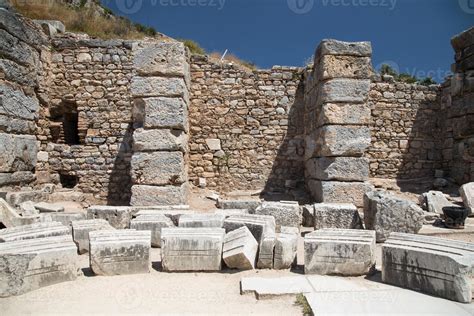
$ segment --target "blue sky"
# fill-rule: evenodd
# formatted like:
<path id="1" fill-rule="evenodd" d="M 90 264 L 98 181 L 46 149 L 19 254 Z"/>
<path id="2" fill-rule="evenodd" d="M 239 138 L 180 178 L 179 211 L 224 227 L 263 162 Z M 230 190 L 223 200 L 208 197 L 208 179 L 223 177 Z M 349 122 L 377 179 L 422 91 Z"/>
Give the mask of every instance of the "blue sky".
<path id="1" fill-rule="evenodd" d="M 420 77 L 430 75 L 439 81 L 449 72 L 454 53 L 450 45 L 450 37 L 474 25 L 474 0 L 102 0 L 103 4 L 112 9 L 116 14 L 126 16 L 135 22 L 155 27 L 158 31 L 176 38 L 187 38 L 195 40 L 209 52 L 217 51 L 222 52 L 226 49 L 243 59 L 251 61 L 263 68 L 268 68 L 274 65 L 302 66 L 313 53 L 318 43 L 325 38 L 333 38 L 348 41 L 368 40 L 372 42 L 374 52 L 373 59 L 374 67 L 386 62 L 403 72 L 407 72 Z"/>

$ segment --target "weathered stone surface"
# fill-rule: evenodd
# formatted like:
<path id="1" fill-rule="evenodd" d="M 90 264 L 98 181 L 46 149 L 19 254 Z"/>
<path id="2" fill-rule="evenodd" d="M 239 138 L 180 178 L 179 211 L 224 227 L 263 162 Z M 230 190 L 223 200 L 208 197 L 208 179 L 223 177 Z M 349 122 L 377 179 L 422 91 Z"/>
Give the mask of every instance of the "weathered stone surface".
<path id="1" fill-rule="evenodd" d="M 133 114 L 135 128 L 143 127 L 146 129 L 158 129 L 167 128 L 188 131 L 187 108 L 186 103 L 180 98 L 173 98 L 158 97 L 154 98 L 135 99 L 134 103 Z"/>
<path id="2" fill-rule="evenodd" d="M 26 216 L 37 215 L 39 214 L 39 212 L 35 207 L 35 203 L 31 201 L 27 201 L 20 204 L 19 207 L 22 216 Z"/>
<path id="3" fill-rule="evenodd" d="M 321 84 L 319 94 L 318 100 L 318 104 L 331 103 L 337 102 L 346 103 L 362 103 L 366 102 L 370 88 L 370 80 L 344 79 L 331 79 Z"/>
<path id="4" fill-rule="evenodd" d="M 131 86 L 131 92 L 133 97 L 180 97 L 186 100 L 188 99 L 188 93 L 186 85 L 184 79 L 180 78 L 152 77 L 141 77 L 135 76 L 132 81 Z"/>
<path id="5" fill-rule="evenodd" d="M 305 265 L 305 274 L 336 275 L 342 275 L 351 276 L 368 274 L 374 268 L 375 262 L 375 257 L 376 239 L 374 231 L 354 230 L 328 229 L 323 229 L 306 235 L 304 241 Z"/>
<path id="6" fill-rule="evenodd" d="M 131 165 L 131 174 L 133 183 L 143 185 L 174 185 L 181 184 L 187 181 L 187 177 L 183 152 L 164 152 L 142 153 L 135 153 L 132 158 Z"/>
<path id="7" fill-rule="evenodd" d="M 73 239 L 77 247 L 79 254 L 83 254 L 89 251 L 89 234 L 91 231 L 104 230 L 113 230 L 114 228 L 106 221 L 102 219 L 94 219 L 90 220 L 84 220 L 72 221 L 72 233 Z"/>
<path id="8" fill-rule="evenodd" d="M 225 230 L 221 228 L 162 228 L 162 239 L 161 243 L 162 249 L 162 265 L 164 271 L 217 271 L 221 270 L 221 266 L 223 243 L 225 234 Z"/>
<path id="9" fill-rule="evenodd" d="M 217 206 L 222 209 L 248 209 L 250 213 L 251 212 L 256 211 L 254 210 L 262 204 L 263 203 L 259 200 L 232 200 L 218 199 Z"/>
<path id="10" fill-rule="evenodd" d="M 471 212 L 471 214 L 474 213 L 474 181 L 470 183 L 464 184 L 459 190 L 464 203 L 465 207 L 469 208 Z"/>
<path id="11" fill-rule="evenodd" d="M 363 229 L 362 221 L 359 214 L 356 206 L 352 204 L 334 203 L 324 203 L 320 204 L 314 204 L 314 227 L 316 230 L 328 228 L 347 229 Z"/>
<path id="12" fill-rule="evenodd" d="M 364 57 L 333 55 L 325 55 L 320 58 L 316 65 L 317 69 L 316 68 L 317 73 L 321 75 L 321 80 L 324 80 L 336 78 L 346 78 L 369 79 L 372 73 L 371 57 Z"/>
<path id="13" fill-rule="evenodd" d="M 302 212 L 297 202 L 294 203 L 290 202 L 263 202 L 262 205 L 255 210 L 255 214 L 260 215 L 266 215 L 273 216 L 275 219 L 277 227 L 277 231 L 281 226 L 299 227 L 302 223 Z"/>
<path id="14" fill-rule="evenodd" d="M 93 231 L 89 233 L 90 247 L 90 266 L 93 272 L 98 275 L 117 275 L 143 273 L 149 273 L 151 264 L 150 256 L 151 238 L 151 231 L 121 230 L 102 230 L 100 231 Z"/>
<path id="15" fill-rule="evenodd" d="M 239 228 L 245 226 L 248 228 L 259 244 L 263 241 L 263 238 L 269 234 L 274 233 L 276 229 L 275 219 L 273 216 L 263 215 L 239 215 L 231 216 L 225 219 L 223 227 L 227 233 L 231 231 Z"/>
<path id="16" fill-rule="evenodd" d="M 156 151 L 186 151 L 188 138 L 186 134 L 182 131 L 178 130 L 163 129 L 145 130 L 141 128 L 134 131 L 133 138 L 133 149 L 135 152 Z"/>
<path id="17" fill-rule="evenodd" d="M 245 215 L 249 214 L 249 213 L 248 209 L 218 209 L 215 211 L 215 215 L 216 214 L 224 215 L 226 219 L 227 218 L 231 216 L 238 215 Z"/>
<path id="18" fill-rule="evenodd" d="M 76 279 L 80 270 L 77 264 L 78 260 L 77 249 L 70 236 L 57 236 L 53 237 L 14 241 L 0 244 L 0 297 L 5 297 L 22 294 L 47 286 Z"/>
<path id="19" fill-rule="evenodd" d="M 179 227 L 196 228 L 222 228 L 226 216 L 219 214 L 183 214 L 179 219 Z"/>
<path id="20" fill-rule="evenodd" d="M 39 215 L 29 215 L 23 214 L 21 215 L 2 198 L 0 198 L 0 221 L 6 228 L 13 227 L 27 225 L 35 223 L 39 221 Z"/>
<path id="21" fill-rule="evenodd" d="M 40 202 L 35 204 L 35 208 L 39 210 L 41 212 L 64 212 L 64 208 L 63 206 L 45 202 Z"/>
<path id="22" fill-rule="evenodd" d="M 65 226 L 58 222 L 52 222 L 50 223 L 34 223 L 34 224 L 12 227 L 0 230 L 0 242 L 8 242 L 22 240 L 66 235 L 70 235 L 69 229 Z"/>
<path id="23" fill-rule="evenodd" d="M 375 230 L 377 237 L 377 242 L 384 242 L 392 232 L 411 233 L 416 234 L 422 228 L 424 215 L 423 210 L 413 202 L 396 197 L 380 190 L 381 191 L 373 191 L 365 194 L 364 199 L 364 221 L 366 229 Z"/>
<path id="24" fill-rule="evenodd" d="M 370 42 L 345 42 L 332 39 L 324 39 L 319 45 L 317 51 L 317 56 L 331 55 L 340 55 L 355 56 L 370 57 L 372 54 L 372 48 Z"/>
<path id="25" fill-rule="evenodd" d="M 223 259 L 226 265 L 230 268 L 244 270 L 254 269 L 258 247 L 258 243 L 257 242 L 247 227 L 244 226 L 236 230 L 231 231 L 225 235 L 223 247 Z"/>
<path id="26" fill-rule="evenodd" d="M 17 171 L 19 172 L 9 173 L 0 173 L 0 187 L 2 186 L 19 185 L 26 184 L 30 183 L 36 179 L 36 175 L 29 171 Z"/>
<path id="27" fill-rule="evenodd" d="M 272 278 L 264 277 L 243 277 L 241 280 L 241 294 L 254 294 L 258 300 L 262 299 L 271 298 L 282 296 L 295 295 L 303 293 L 309 293 L 314 291 L 312 284 L 308 278 L 304 276 L 285 276 L 283 277 L 276 277 Z"/>
<path id="28" fill-rule="evenodd" d="M 373 190 L 374 188 L 369 182 L 345 182 L 329 181 L 309 180 L 307 187 L 318 203 L 351 203 L 361 208 L 364 204 L 364 194 Z"/>
<path id="29" fill-rule="evenodd" d="M 216 151 L 221 150 L 221 143 L 220 139 L 206 139 L 206 144 L 209 149 L 209 150 Z"/>
<path id="30" fill-rule="evenodd" d="M 43 30 L 48 36 L 52 37 L 56 35 L 58 33 L 64 33 L 66 30 L 65 26 L 61 21 L 53 20 L 32 20 L 36 23 L 40 25 Z"/>
<path id="31" fill-rule="evenodd" d="M 427 236 L 419 236 L 410 234 L 392 233 L 382 247 L 382 278 L 383 282 L 407 288 L 463 303 L 471 303 L 473 290 L 472 285 L 474 266 L 474 244 Z"/>
<path id="32" fill-rule="evenodd" d="M 30 120 L 34 120 L 38 118 L 39 107 L 39 103 L 37 99 L 30 97 L 26 96 L 22 91 L 13 89 L 10 85 L 0 84 L 0 114 L 7 116 L 11 118 Z"/>
<path id="33" fill-rule="evenodd" d="M 16 14 L 11 10 L 0 10 L 0 28 L 8 30 L 9 33 L 25 42 L 26 43 L 33 46 L 43 45 L 47 45 L 48 41 L 46 36 L 41 32 L 40 32 L 38 27 L 33 23 L 24 18 L 20 15 Z"/>
<path id="34" fill-rule="evenodd" d="M 460 51 L 465 48 L 472 45 L 473 42 L 474 44 L 474 27 L 469 28 L 469 29 L 462 32 L 453 37 L 451 40 L 452 47 L 457 51 Z"/>
<path id="35" fill-rule="evenodd" d="M 6 194 L 6 201 L 11 205 L 15 207 L 17 207 L 22 203 L 27 201 L 31 201 L 38 202 L 47 200 L 49 196 L 50 195 L 42 190 L 28 190 L 26 191 L 11 191 Z"/>
<path id="36" fill-rule="evenodd" d="M 168 217 L 164 215 L 160 214 L 154 215 L 141 215 L 132 220 L 130 226 L 131 229 L 142 230 L 146 230 L 151 231 L 151 247 L 161 247 L 161 234 L 162 228 L 167 228 L 175 226 L 172 220 Z"/>
<path id="37" fill-rule="evenodd" d="M 21 65 L 29 67 L 39 67 L 39 53 L 30 46 L 20 41 L 15 37 L 8 32 L 0 28 L 0 52 L 8 59 L 12 60 L 16 62 Z"/>
<path id="38" fill-rule="evenodd" d="M 430 191 L 428 192 L 423 194 L 424 203 L 426 203 L 427 208 L 429 212 L 435 213 L 439 215 L 443 215 L 443 208 L 446 207 L 455 207 L 456 205 L 448 201 L 444 194 L 442 192 L 438 191 Z"/>
<path id="39" fill-rule="evenodd" d="M 172 220 L 174 226 L 178 226 L 180 217 L 185 214 L 194 214 L 197 212 L 189 210 L 189 208 L 190 207 L 181 209 L 177 208 L 176 209 L 171 206 L 168 208 L 164 206 L 163 209 L 157 209 L 156 210 L 157 206 L 152 206 L 156 209 L 144 209 L 137 212 L 134 216 L 135 217 L 153 215 L 163 215 L 167 217 Z"/>
<path id="40" fill-rule="evenodd" d="M 289 269 L 296 263 L 297 249 L 298 242 L 299 232 L 298 228 L 292 227 L 282 227 L 281 232 L 277 237 L 275 245 L 274 255 L 274 259 L 273 268 L 278 270 Z"/>
<path id="41" fill-rule="evenodd" d="M 185 77 L 189 77 L 189 65 L 187 61 L 186 49 L 183 43 L 179 42 L 161 42 L 157 43 L 152 43 L 148 44 L 143 48 L 138 49 L 135 53 L 134 60 L 134 67 L 139 75 L 150 76 L 162 76 L 167 77 L 172 76 Z"/>
<path id="42" fill-rule="evenodd" d="M 132 197 L 130 202 L 132 206 L 144 206 L 163 205 L 167 205 L 186 204 L 188 200 L 189 190 L 189 183 L 184 183 L 179 186 L 156 186 L 136 185 L 132 186 Z"/>
<path id="43" fill-rule="evenodd" d="M 366 104 L 353 104 L 349 103 L 345 104 L 328 103 L 322 105 L 317 118 L 317 122 L 316 126 L 331 125 L 369 125 L 371 117 L 371 112 L 370 107 Z"/>
<path id="44" fill-rule="evenodd" d="M 303 211 L 302 215 L 303 217 L 303 222 L 302 226 L 305 227 L 314 227 L 314 205 L 305 205 L 302 207 Z"/>
<path id="45" fill-rule="evenodd" d="M 113 228 L 120 229 L 124 229 L 129 228 L 132 217 L 133 211 L 130 207 L 108 206 L 90 206 L 87 211 L 87 219 L 102 219 L 107 221 Z"/>
<path id="46" fill-rule="evenodd" d="M 37 152 L 38 150 L 35 136 L 29 135 L 15 135 L 0 133 L 0 172 L 30 171 L 35 167 L 37 158 Z"/>
<path id="47" fill-rule="evenodd" d="M 358 158 L 352 157 L 322 157 L 320 158 L 314 158 L 306 161 L 306 177 L 311 179 L 324 180 L 351 181 L 366 181 L 369 177 L 369 159 L 362 157 Z"/>
<path id="48" fill-rule="evenodd" d="M 85 220 L 87 216 L 85 213 L 81 212 L 61 212 L 53 213 L 55 212 L 51 212 L 49 213 L 41 213 L 40 216 L 40 221 L 43 222 L 58 222 L 65 226 L 70 227 L 72 222 L 72 221 Z"/>
<path id="49" fill-rule="evenodd" d="M 264 235 L 262 240 L 259 243 L 259 250 L 258 254 L 257 267 L 260 269 L 272 269 L 273 267 L 274 256 L 274 252 L 276 241 L 276 233 L 273 231 L 269 231 Z"/>

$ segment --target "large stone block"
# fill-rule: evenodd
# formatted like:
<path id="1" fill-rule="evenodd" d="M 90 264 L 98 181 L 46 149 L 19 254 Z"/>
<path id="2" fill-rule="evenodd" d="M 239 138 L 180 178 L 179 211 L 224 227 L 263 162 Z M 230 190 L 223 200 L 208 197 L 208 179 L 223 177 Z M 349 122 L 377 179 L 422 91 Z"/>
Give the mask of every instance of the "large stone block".
<path id="1" fill-rule="evenodd" d="M 32 46 L 48 45 L 48 40 L 45 34 L 41 32 L 39 27 L 35 24 L 29 21 L 18 14 L 16 14 L 14 10 L 0 10 L 0 28 L 7 30 L 11 34 L 19 39 Z"/>
<path id="2" fill-rule="evenodd" d="M 37 147 L 37 141 L 35 136 L 29 135 L 15 135 L 0 133 L 0 172 L 32 171 L 36 165 L 38 148 Z"/>
<path id="3" fill-rule="evenodd" d="M 274 253 L 276 241 L 276 232 L 270 231 L 265 234 L 259 244 L 259 250 L 258 254 L 257 267 L 260 269 L 272 269 L 274 260 Z"/>
<path id="4" fill-rule="evenodd" d="M 72 234 L 74 242 L 76 243 L 79 254 L 83 254 L 89 251 L 89 234 L 91 231 L 104 230 L 113 230 L 114 228 L 106 221 L 102 219 L 94 219 L 90 220 L 84 220 L 72 221 Z"/>
<path id="5" fill-rule="evenodd" d="M 187 134 L 180 130 L 161 129 L 147 130 L 141 128 L 134 131 L 133 138 L 133 149 L 135 152 L 158 151 L 180 151 L 184 152 L 187 151 L 188 143 L 187 145 L 188 139 Z"/>
<path id="6" fill-rule="evenodd" d="M 379 190 L 366 193 L 364 197 L 364 221 L 366 229 L 375 230 L 377 237 L 377 242 L 384 242 L 392 232 L 411 233 L 417 234 L 423 225 L 424 213 L 422 209 L 413 202 L 396 197 L 384 191 Z"/>
<path id="7" fill-rule="evenodd" d="M 168 217 L 164 215 L 160 214 L 156 214 L 154 215 L 141 215 L 132 220 L 130 226 L 131 229 L 140 230 L 145 230 L 151 231 L 151 247 L 161 247 L 161 232 L 163 228 L 169 228 L 175 226 L 172 220 Z"/>
<path id="8" fill-rule="evenodd" d="M 13 61 L 19 64 L 30 68 L 32 72 L 36 70 L 35 67 L 40 67 L 39 59 L 39 55 L 37 51 L 30 46 L 20 41 L 15 37 L 8 32 L 0 28 L 0 54 L 8 59 Z"/>
<path id="9" fill-rule="evenodd" d="M 331 79 L 320 84 L 319 88 L 318 101 L 317 105 L 321 105 L 327 103 L 364 103 L 367 101 L 368 93 L 370 89 L 370 80 L 346 79 Z"/>
<path id="10" fill-rule="evenodd" d="M 62 213 L 41 213 L 40 216 L 40 221 L 43 222 L 58 222 L 65 226 L 69 227 L 70 228 L 73 221 L 85 220 L 87 217 L 86 213 L 80 212 L 66 212 Z"/>
<path id="11" fill-rule="evenodd" d="M 308 148 L 310 153 L 304 155 L 306 156 L 310 155 L 314 157 L 347 156 L 358 157 L 362 156 L 370 145 L 371 143 L 371 138 L 370 129 L 366 126 L 329 126 L 324 126 L 317 130 L 315 134 L 308 136 L 310 137 L 315 136 L 311 139 L 316 145 L 313 149 L 310 145 Z"/>
<path id="12" fill-rule="evenodd" d="M 219 214 L 183 214 L 179 219 L 179 227 L 196 228 L 222 228 L 225 219 L 225 215 Z"/>
<path id="13" fill-rule="evenodd" d="M 221 199 L 219 198 L 217 202 L 217 206 L 222 209 L 246 209 L 250 211 L 248 212 L 254 212 L 256 208 L 260 206 L 262 202 L 259 200 L 227 200 Z"/>
<path id="14" fill-rule="evenodd" d="M 33 182 L 36 178 L 35 174 L 29 171 L 18 171 L 20 172 L 8 173 L 0 173 L 0 187 L 4 186 L 17 185 L 22 185 L 27 184 Z"/>
<path id="15" fill-rule="evenodd" d="M 374 231 L 354 230 L 328 229 L 323 229 L 306 235 L 304 241 L 305 267 L 305 274 L 334 275 L 339 275 L 352 276 L 368 274 L 375 267 L 375 257 L 376 239 Z"/>
<path id="16" fill-rule="evenodd" d="M 369 177 L 369 159 L 362 157 L 359 158 L 355 157 L 323 157 L 319 158 L 314 158 L 306 161 L 305 166 L 305 173 L 307 178 L 321 180 L 352 181 L 366 181 Z"/>
<path id="17" fill-rule="evenodd" d="M 261 243 L 265 236 L 275 233 L 276 228 L 276 224 L 274 216 L 262 215 L 254 215 L 250 214 L 248 215 L 239 215 L 231 216 L 225 219 L 223 227 L 227 233 L 234 230 L 244 226 L 248 228 L 259 244 Z"/>
<path id="18" fill-rule="evenodd" d="M 275 219 L 277 227 L 277 230 L 282 226 L 300 227 L 302 223 L 302 211 L 299 206 L 297 202 L 263 202 L 262 205 L 255 210 L 255 214 L 260 215 L 266 215 L 273 216 Z"/>
<path id="19" fill-rule="evenodd" d="M 307 186 L 308 189 L 318 203 L 350 203 L 362 208 L 364 204 L 364 194 L 373 190 L 374 188 L 369 182 L 347 182 L 329 181 L 309 180 Z"/>
<path id="20" fill-rule="evenodd" d="M 345 42 L 332 39 L 325 39 L 318 45 L 316 56 L 318 57 L 326 55 L 344 55 L 353 56 L 370 57 L 372 54 L 372 48 L 370 42 Z"/>
<path id="21" fill-rule="evenodd" d="M 137 212 L 134 216 L 134 217 L 154 215 L 163 215 L 169 218 L 173 222 L 174 226 L 178 226 L 180 217 L 185 214 L 194 214 L 197 212 L 189 210 L 189 207 L 180 209 L 181 208 L 172 208 L 175 206 L 164 207 L 161 209 L 157 209 L 160 207 L 154 206 L 152 207 L 146 207 L 146 209 L 142 209 Z M 155 209 L 150 209 L 153 208 Z"/>
<path id="22" fill-rule="evenodd" d="M 69 229 L 65 226 L 58 222 L 52 222 L 48 223 L 34 223 L 34 224 L 12 227 L 0 230 L 0 243 L 5 242 L 10 242 L 14 241 L 32 239 L 49 237 L 66 235 L 70 235 Z"/>
<path id="23" fill-rule="evenodd" d="M 336 203 L 324 203 L 320 204 L 314 204 L 314 226 L 315 230 L 331 228 L 342 229 L 363 229 L 362 220 L 359 214 L 356 206 L 352 204 Z"/>
<path id="24" fill-rule="evenodd" d="M 471 212 L 471 215 L 474 211 L 474 181 L 470 183 L 464 184 L 459 190 L 463 200 L 465 207 L 469 208 Z"/>
<path id="25" fill-rule="evenodd" d="M 188 92 L 184 78 L 149 77 L 140 77 L 136 76 L 132 78 L 131 87 L 131 93 L 133 97 L 177 97 L 185 99 L 183 100 L 188 100 Z"/>
<path id="26" fill-rule="evenodd" d="M 337 103 L 326 103 L 321 106 L 318 112 L 316 126 L 320 127 L 324 125 L 369 125 L 371 117 L 371 111 L 369 106 L 365 103 L 361 104 L 353 104 L 349 103 L 345 104 Z"/>
<path id="27" fill-rule="evenodd" d="M 189 190 L 189 184 L 186 182 L 179 186 L 174 186 L 170 185 L 166 186 L 158 186 L 136 185 L 132 186 L 132 193 L 131 202 L 130 202 L 132 206 L 144 206 L 165 205 L 169 205 L 186 204 L 188 200 Z"/>
<path id="28" fill-rule="evenodd" d="M 225 235 L 223 247 L 223 260 L 229 268 L 245 270 L 254 269 L 258 247 L 258 243 L 257 242 L 246 226 L 230 232 Z"/>
<path id="29" fill-rule="evenodd" d="M 474 244 L 444 239 L 436 237 L 397 233 L 392 233 L 382 247 L 382 278 L 383 282 L 423 292 L 447 299 L 469 304 L 472 300 L 474 273 Z"/>
<path id="30" fill-rule="evenodd" d="M 187 181 L 187 175 L 183 152 L 154 152 L 152 153 L 135 153 L 132 158 L 131 163 L 131 171 L 132 181 L 134 184 L 147 185 L 175 185 L 182 184 Z"/>
<path id="31" fill-rule="evenodd" d="M 180 98 L 175 98 L 157 97 L 155 98 L 151 98 L 135 99 L 133 111 L 134 123 L 136 128 L 144 127 L 146 129 L 161 129 L 166 128 L 188 131 L 188 111 L 186 103 Z"/>
<path id="32" fill-rule="evenodd" d="M 100 231 L 93 231 L 89 233 L 90 245 L 90 267 L 95 274 L 100 275 L 117 275 L 143 273 L 149 273 L 151 264 L 150 256 L 151 238 L 151 231 L 121 230 L 102 230 Z"/>
<path id="33" fill-rule="evenodd" d="M 22 294 L 47 286 L 63 282 L 72 281 L 76 279 L 80 272 L 80 268 L 77 264 L 79 258 L 76 247 L 70 236 L 57 236 L 52 237 L 24 240 L 19 240 L 0 244 L 0 297 L 5 297 Z"/>
<path id="34" fill-rule="evenodd" d="M 452 46 L 455 50 L 457 52 L 461 51 L 466 48 L 472 45 L 474 45 L 474 27 L 472 27 L 467 30 L 464 31 L 459 34 L 458 34 L 451 39 L 451 44 Z"/>
<path id="35" fill-rule="evenodd" d="M 175 76 L 186 78 L 189 77 L 189 66 L 186 54 L 186 48 L 182 42 L 160 42 L 158 43 L 152 43 L 148 44 L 144 47 L 137 50 L 134 55 L 134 68 L 139 75 L 148 76 L 162 76 L 166 77 Z"/>
<path id="36" fill-rule="evenodd" d="M 35 98 L 29 97 L 25 95 L 22 91 L 13 89 L 10 85 L 0 84 L 0 114 L 7 116 L 11 118 L 30 120 L 35 120 L 38 118 L 39 110 L 39 101 Z"/>
<path id="37" fill-rule="evenodd" d="M 35 215 L 19 214 L 16 209 L 10 206 L 4 199 L 0 198 L 0 222 L 6 227 L 13 227 L 33 224 L 39 221 L 39 215 Z"/>
<path id="38" fill-rule="evenodd" d="M 296 263 L 297 249 L 299 233 L 298 229 L 294 227 L 281 227 L 281 233 L 277 237 L 275 245 L 274 255 L 274 259 L 273 268 L 278 270 L 289 269 Z"/>
<path id="39" fill-rule="evenodd" d="M 446 207 L 454 207 L 458 206 L 454 204 L 449 201 L 448 200 L 442 192 L 438 191 L 430 191 L 428 192 L 423 194 L 423 199 L 429 212 L 436 213 L 440 215 L 444 215 L 443 208 Z"/>
<path id="40" fill-rule="evenodd" d="M 131 219 L 132 219 L 133 211 L 130 207 L 108 206 L 90 206 L 87 211 L 87 219 L 101 219 L 105 220 L 113 227 L 117 229 L 124 229 L 129 228 Z"/>
<path id="41" fill-rule="evenodd" d="M 221 266 L 222 254 L 225 230 L 221 228 L 162 228 L 162 239 L 161 243 L 162 249 L 162 265 L 164 271 L 217 271 L 221 270 Z"/>
<path id="42" fill-rule="evenodd" d="M 320 76 L 320 80 L 324 80 L 336 78 L 369 79 L 373 71 L 372 72 L 371 57 L 364 57 L 341 55 L 323 55 L 317 62 L 315 72 Z"/>

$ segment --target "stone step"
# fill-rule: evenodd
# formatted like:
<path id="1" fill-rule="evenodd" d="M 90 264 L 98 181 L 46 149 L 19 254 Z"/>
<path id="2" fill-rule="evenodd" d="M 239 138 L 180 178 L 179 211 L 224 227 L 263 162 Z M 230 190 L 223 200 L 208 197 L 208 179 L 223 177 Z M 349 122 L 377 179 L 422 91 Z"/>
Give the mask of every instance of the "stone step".
<path id="1" fill-rule="evenodd" d="M 375 267 L 375 259 L 376 237 L 375 231 L 332 229 L 323 229 L 306 235 L 304 241 L 305 267 L 305 274 L 336 275 L 342 275 L 351 276 L 368 274 Z"/>
<path id="2" fill-rule="evenodd" d="M 84 220 L 72 221 L 72 233 L 73 239 L 76 244 L 78 248 L 78 252 L 81 254 L 85 253 L 89 251 L 89 234 L 91 231 L 104 230 L 113 230 L 114 228 L 106 221 L 102 219 L 93 219 L 89 220 Z"/>
<path id="3" fill-rule="evenodd" d="M 217 214 L 182 214 L 179 219 L 179 227 L 200 228 L 222 228 L 225 219 L 225 215 Z"/>
<path id="4" fill-rule="evenodd" d="M 389 238 L 382 247 L 382 280 L 386 283 L 408 288 L 462 303 L 471 303 L 472 295 L 474 279 L 474 244 L 434 237 L 399 233 L 392 233 Z"/>
<path id="5" fill-rule="evenodd" d="M 162 265 L 164 271 L 219 271 L 221 268 L 222 253 L 225 230 L 221 228 L 162 228 L 162 239 L 161 243 L 162 249 Z"/>
<path id="6" fill-rule="evenodd" d="M 99 231 L 93 231 L 89 233 L 90 245 L 90 267 L 95 274 L 102 275 L 117 275 L 141 273 L 149 273 L 151 264 L 150 257 L 151 231 L 123 230 L 101 230 Z"/>
<path id="7" fill-rule="evenodd" d="M 65 226 L 58 222 L 47 222 L 43 223 L 38 223 L 8 228 L 0 230 L 0 242 L 9 242 L 18 240 L 22 240 L 48 237 L 66 235 L 70 235 L 69 228 Z"/>
<path id="8" fill-rule="evenodd" d="M 5 297 L 22 294 L 42 287 L 73 280 L 77 278 L 79 271 L 79 267 L 77 266 L 78 258 L 76 246 L 72 240 L 70 235 L 59 236 L 13 241 L 0 244 L 0 297 Z"/>

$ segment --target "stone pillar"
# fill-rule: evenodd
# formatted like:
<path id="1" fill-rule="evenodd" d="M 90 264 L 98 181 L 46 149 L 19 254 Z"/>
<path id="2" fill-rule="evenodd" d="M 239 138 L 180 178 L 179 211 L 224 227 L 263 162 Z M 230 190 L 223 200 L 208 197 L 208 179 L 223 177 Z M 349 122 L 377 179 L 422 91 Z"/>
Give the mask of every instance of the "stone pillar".
<path id="1" fill-rule="evenodd" d="M 371 60 L 372 49 L 369 42 L 350 43 L 331 40 L 324 40 L 319 46 L 315 55 L 314 70 L 307 76 L 305 91 L 305 179 L 308 190 L 317 202 L 338 203 L 352 203 L 359 207 L 363 206 L 363 194 L 373 188 L 367 181 L 369 176 L 369 160 L 363 156 L 370 144 L 371 139 L 369 126 L 371 112 L 367 101 L 370 88 L 370 77 L 372 73 Z"/>
<path id="2" fill-rule="evenodd" d="M 183 44 L 179 42 L 161 43 L 140 43 L 134 54 L 134 69 L 136 73 L 132 81 L 131 93 L 134 99 L 133 118 L 134 122 L 133 147 L 134 152 L 131 163 L 132 189 L 131 205 L 138 206 L 186 204 L 188 196 L 187 156 L 188 150 L 188 113 L 190 74 L 187 52 Z"/>

